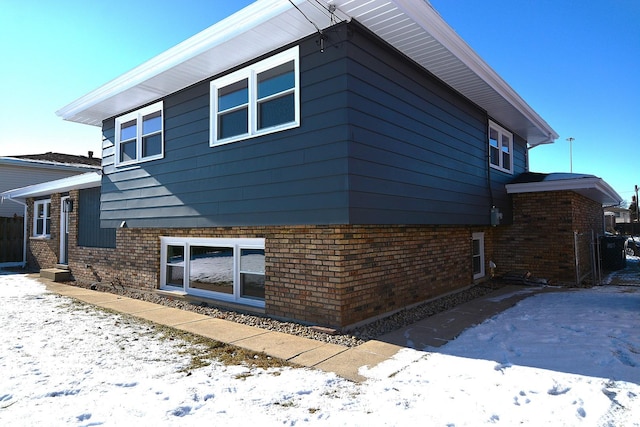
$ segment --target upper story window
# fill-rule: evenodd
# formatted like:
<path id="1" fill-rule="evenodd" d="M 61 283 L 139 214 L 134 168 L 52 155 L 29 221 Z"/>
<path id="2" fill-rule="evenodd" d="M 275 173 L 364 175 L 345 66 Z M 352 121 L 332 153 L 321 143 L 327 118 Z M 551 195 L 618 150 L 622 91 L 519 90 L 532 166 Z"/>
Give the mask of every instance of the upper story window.
<path id="1" fill-rule="evenodd" d="M 513 173 L 513 135 L 501 127 L 490 121 L 489 126 L 489 139 L 490 161 L 492 167 L 509 173 Z"/>
<path id="2" fill-rule="evenodd" d="M 210 85 L 211 107 L 210 119 L 211 123 L 210 145 L 212 146 L 241 140 L 299 126 L 300 118 L 299 93 L 299 50 L 297 46 L 286 51 L 213 81 Z"/>
<path id="3" fill-rule="evenodd" d="M 163 157 L 163 102 L 161 101 L 154 104 L 128 114 L 118 117 L 115 122 L 116 144 L 116 165 L 126 165 L 161 158 Z"/>
<path id="4" fill-rule="evenodd" d="M 43 237 L 47 238 L 50 237 L 50 231 L 51 225 L 50 221 L 51 211 L 51 202 L 50 198 L 45 200 L 36 200 L 34 203 L 33 228 L 33 237 Z"/>

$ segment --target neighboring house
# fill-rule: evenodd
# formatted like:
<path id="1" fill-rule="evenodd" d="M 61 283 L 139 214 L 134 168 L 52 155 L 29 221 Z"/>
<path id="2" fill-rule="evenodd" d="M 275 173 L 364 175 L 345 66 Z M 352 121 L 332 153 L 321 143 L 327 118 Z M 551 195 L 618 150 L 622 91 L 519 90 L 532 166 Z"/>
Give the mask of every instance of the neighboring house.
<path id="1" fill-rule="evenodd" d="M 635 217 L 635 213 L 631 209 L 613 206 L 615 207 L 605 207 L 605 220 L 607 224 L 607 231 L 623 234 L 637 235 L 639 228 Z"/>
<path id="2" fill-rule="evenodd" d="M 27 206 L 25 242 L 26 251 L 20 264 L 36 269 L 48 269 L 67 266 L 69 259 L 80 260 L 86 251 L 103 250 L 102 257 L 110 258 L 109 249 L 115 248 L 115 229 L 101 228 L 99 223 L 100 209 L 100 195 L 101 173 L 96 171 L 20 188 L 0 193 L 0 198 L 5 202 L 13 201 Z M 91 256 L 97 256 L 94 251 Z M 48 212 L 44 216 L 41 212 Z"/>
<path id="3" fill-rule="evenodd" d="M 0 194 L 4 191 L 85 173 L 89 171 L 101 169 L 101 158 L 93 158 L 93 153 L 89 152 L 87 157 L 49 152 L 43 154 L 0 157 Z M 25 250 L 21 244 L 24 237 L 24 225 L 22 221 L 26 207 L 20 203 L 6 202 L 0 204 L 0 266 L 7 266 L 20 264 Z"/>
<path id="4" fill-rule="evenodd" d="M 108 253 L 84 251 L 79 259 L 69 256 L 69 266 L 76 280 L 88 282 L 100 280 L 175 296 L 195 296 L 250 308 L 277 317 L 345 329 L 417 303 L 465 288 L 489 278 L 488 266 L 495 263 L 497 275 L 518 268 L 563 284 L 580 282 L 584 277 L 582 248 L 592 248 L 577 237 L 603 233 L 602 203 L 617 204 L 621 198 L 599 178 L 567 175 L 550 185 L 543 177 L 528 174 L 528 149 L 556 140 L 556 132 L 446 24 L 428 2 L 420 0 L 263 0 L 255 3 L 61 109 L 58 114 L 66 120 L 102 127 L 103 139 L 100 222 L 103 228 L 117 228 L 115 249 Z"/>
<path id="5" fill-rule="evenodd" d="M 95 170 L 101 170 L 101 159 L 93 157 L 92 151 L 88 157 L 48 152 L 44 154 L 11 156 L 0 157 L 0 193 L 9 190 L 80 174 Z M 0 208 L 0 217 L 22 216 L 25 208 L 15 203 L 1 203 Z"/>
<path id="6" fill-rule="evenodd" d="M 631 210 L 627 208 L 619 207 L 605 207 L 604 211 L 606 215 L 611 215 L 614 219 L 614 223 L 617 224 L 632 223 L 631 216 Z"/>

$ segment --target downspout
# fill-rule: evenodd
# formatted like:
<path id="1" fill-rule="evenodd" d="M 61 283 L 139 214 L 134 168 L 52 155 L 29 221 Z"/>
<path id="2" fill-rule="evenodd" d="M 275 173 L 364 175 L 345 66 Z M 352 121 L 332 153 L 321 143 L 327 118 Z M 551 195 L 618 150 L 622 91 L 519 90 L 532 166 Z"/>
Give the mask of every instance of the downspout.
<path id="1" fill-rule="evenodd" d="M 491 180 L 491 157 L 490 134 L 490 123 L 487 119 L 486 126 L 486 139 L 485 144 L 487 157 L 486 158 L 486 164 L 487 172 L 486 176 L 490 200 L 491 210 L 495 208 L 494 199 Z"/>
<path id="2" fill-rule="evenodd" d="M 19 204 L 23 206 L 24 208 L 23 232 L 23 254 L 22 267 L 23 269 L 26 265 L 27 241 L 27 214 L 28 214 L 26 202 L 22 202 L 16 199 L 9 197 L 5 198 L 3 195 L 1 202 L 4 203 L 5 199 Z"/>

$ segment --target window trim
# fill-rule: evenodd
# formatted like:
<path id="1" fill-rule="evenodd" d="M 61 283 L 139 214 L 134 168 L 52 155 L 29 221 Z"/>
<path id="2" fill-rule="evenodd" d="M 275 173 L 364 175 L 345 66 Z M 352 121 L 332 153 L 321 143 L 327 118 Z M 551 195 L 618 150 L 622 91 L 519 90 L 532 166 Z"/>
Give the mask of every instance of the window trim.
<path id="1" fill-rule="evenodd" d="M 485 265 L 485 257 L 484 232 L 472 232 L 472 265 L 473 279 L 475 280 L 483 278 L 486 274 Z M 476 273 L 473 269 L 473 260 L 476 256 L 480 258 L 480 271 Z M 476 254 L 473 249 L 473 244 L 476 240 L 480 242 L 479 246 L 480 252 L 479 254 Z"/>
<path id="2" fill-rule="evenodd" d="M 489 154 L 489 161 L 490 167 L 510 174 L 514 173 L 513 169 L 514 155 L 514 145 L 513 134 L 501 126 L 490 120 L 489 122 L 487 139 Z M 498 132 L 498 150 L 500 154 L 499 159 L 499 164 L 494 164 L 491 160 L 491 152 L 492 148 L 491 143 L 491 130 L 493 129 Z M 509 140 L 509 165 L 503 165 L 503 150 L 502 137 L 503 135 L 508 136 Z"/>
<path id="3" fill-rule="evenodd" d="M 265 249 L 265 238 L 199 238 L 179 237 L 161 236 L 160 271 L 160 290 L 188 294 L 228 302 L 242 304 L 259 308 L 265 308 L 265 299 L 242 297 L 240 293 L 241 276 L 240 261 L 242 249 Z M 228 294 L 194 288 L 189 287 L 190 266 L 188 262 L 190 255 L 190 249 L 193 246 L 225 247 L 233 249 L 233 281 L 233 294 Z M 168 246 L 182 246 L 184 251 L 183 280 L 182 287 L 173 285 L 167 285 L 166 280 Z"/>
<path id="4" fill-rule="evenodd" d="M 125 166 L 132 165 L 163 158 L 164 156 L 164 120 L 163 101 L 159 101 L 151 105 L 115 118 L 115 166 Z M 159 133 L 161 138 L 160 145 L 160 153 L 155 155 L 143 157 L 143 117 L 160 112 L 160 131 L 154 133 Z M 122 125 L 134 120 L 136 121 L 136 136 L 135 140 L 136 148 L 136 158 L 132 160 L 121 161 L 121 131 Z"/>
<path id="5" fill-rule="evenodd" d="M 41 238 L 50 238 L 50 233 L 46 233 L 48 224 L 50 229 L 51 225 L 51 198 L 48 199 L 34 200 L 33 215 L 33 222 L 32 237 Z M 38 212 L 38 205 L 43 205 L 46 212 L 46 207 L 48 204 L 48 216 L 43 217 L 43 222 L 42 233 L 38 234 L 37 232 Z"/>
<path id="6" fill-rule="evenodd" d="M 300 81 L 299 58 L 299 45 L 294 47 L 232 73 L 216 79 L 210 82 L 210 125 L 209 146 L 213 147 L 244 140 L 290 129 L 300 126 Z M 258 103 L 257 92 L 257 75 L 291 61 L 294 61 L 294 86 L 291 90 L 294 96 L 294 120 L 292 121 L 262 129 L 258 129 L 257 107 Z M 244 134 L 218 139 L 218 90 L 246 79 L 248 81 L 247 126 L 248 131 Z"/>

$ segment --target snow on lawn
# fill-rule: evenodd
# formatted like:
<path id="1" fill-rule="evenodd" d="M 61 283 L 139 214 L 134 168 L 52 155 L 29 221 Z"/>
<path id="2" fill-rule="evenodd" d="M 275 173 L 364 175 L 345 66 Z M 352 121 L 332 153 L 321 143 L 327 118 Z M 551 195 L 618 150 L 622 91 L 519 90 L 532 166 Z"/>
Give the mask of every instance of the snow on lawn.
<path id="1" fill-rule="evenodd" d="M 0 274 L 0 426 L 11 425 L 198 425 L 247 424 L 254 422 L 263 425 L 338 425 L 361 426 L 405 425 L 409 422 L 444 426 L 519 425 L 640 426 L 640 286 L 608 286 L 539 295 L 524 300 L 515 307 L 462 334 L 458 339 L 440 348 L 421 351 L 406 349 L 374 368 L 360 368 L 367 381 L 357 385 L 329 373 L 300 368 L 260 369 L 216 364 L 186 372 L 187 357 L 181 353 L 181 341 L 161 340 L 152 327 L 125 316 L 108 313 L 47 292 L 42 284 L 23 275 Z"/>

